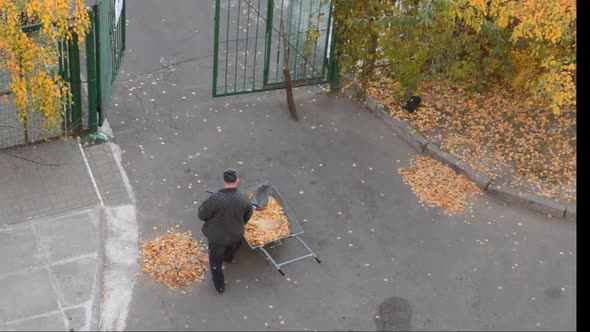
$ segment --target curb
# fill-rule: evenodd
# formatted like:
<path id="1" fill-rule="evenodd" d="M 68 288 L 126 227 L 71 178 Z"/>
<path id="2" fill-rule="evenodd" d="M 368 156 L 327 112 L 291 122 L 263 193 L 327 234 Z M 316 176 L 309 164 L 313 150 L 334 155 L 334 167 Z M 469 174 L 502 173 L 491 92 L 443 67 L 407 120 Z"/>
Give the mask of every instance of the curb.
<path id="1" fill-rule="evenodd" d="M 488 189 L 487 192 L 493 196 L 497 197 L 510 203 L 516 203 L 526 207 L 549 215 L 553 217 L 564 218 L 566 213 L 566 205 L 554 201 L 547 198 L 537 196 L 532 194 L 520 193 L 515 190 L 491 184 Z"/>
<path id="2" fill-rule="evenodd" d="M 103 207 L 105 218 L 102 232 L 104 239 L 104 249 L 103 256 L 104 266 L 102 280 L 100 309 L 98 324 L 98 330 L 116 330 L 121 331 L 125 329 L 137 274 L 141 270 L 139 252 L 139 236 L 135 195 L 121 161 L 121 149 L 117 144 L 109 142 L 102 144 L 107 144 L 111 153 L 117 169 L 120 173 L 129 201 L 120 202 L 114 205 L 112 203 Z"/>
<path id="3" fill-rule="evenodd" d="M 566 206 L 565 217 L 566 219 L 572 221 L 576 221 L 576 205 L 568 205 Z"/>
<path id="4" fill-rule="evenodd" d="M 102 174 L 97 172 L 99 164 L 92 165 L 85 159 L 89 174 L 94 183 L 96 193 L 100 201 L 100 224 L 99 229 L 100 243 L 98 255 L 99 271 L 96 281 L 95 288 L 99 291 L 91 306 L 92 318 L 90 324 L 90 331 L 108 330 L 124 330 L 131 300 L 135 277 L 140 268 L 138 264 L 138 248 L 139 244 L 135 203 L 135 197 L 126 173 L 121 164 L 121 151 L 118 145 L 111 142 L 99 143 L 93 146 L 101 144 L 106 148 L 105 153 L 111 154 L 113 158 L 103 159 L 109 163 L 114 163 L 115 172 L 120 172 L 125 198 L 103 201 L 101 191 L 106 189 L 98 184 L 94 178 Z M 94 151 L 92 147 L 82 147 L 80 142 L 79 146 L 84 157 L 101 151 Z"/>
<path id="5" fill-rule="evenodd" d="M 442 162 L 448 165 L 456 171 L 456 172 L 465 176 L 470 180 L 475 183 L 478 187 L 484 191 L 487 191 L 490 185 L 491 181 L 489 177 L 483 173 L 472 169 L 472 168 L 454 156 L 445 151 L 439 149 L 438 146 L 430 142 L 426 147 L 425 154 L 431 156 L 432 158 Z"/>
<path id="6" fill-rule="evenodd" d="M 377 117 L 385 122 L 395 133 L 399 135 L 418 152 L 426 154 L 437 160 L 446 164 L 475 183 L 479 188 L 493 196 L 510 203 L 515 203 L 534 211 L 543 213 L 549 216 L 576 222 L 576 205 L 566 205 L 541 196 L 527 193 L 520 193 L 515 190 L 494 184 L 487 175 L 481 172 L 477 171 L 447 152 L 440 149 L 436 144 L 429 142 L 427 138 L 412 128 L 410 124 L 406 121 L 396 119 L 391 116 L 379 102 L 368 96 L 364 96 L 364 103 L 366 108 Z M 360 94 L 358 82 L 353 82 L 351 86 L 342 90 L 344 95 L 356 99 Z"/>
<path id="7" fill-rule="evenodd" d="M 423 135 L 412 129 L 408 123 L 394 118 L 390 116 L 383 106 L 379 104 L 369 97 L 365 97 L 366 105 L 371 112 L 391 127 L 399 135 L 416 150 L 420 153 L 422 153 L 429 142 Z"/>

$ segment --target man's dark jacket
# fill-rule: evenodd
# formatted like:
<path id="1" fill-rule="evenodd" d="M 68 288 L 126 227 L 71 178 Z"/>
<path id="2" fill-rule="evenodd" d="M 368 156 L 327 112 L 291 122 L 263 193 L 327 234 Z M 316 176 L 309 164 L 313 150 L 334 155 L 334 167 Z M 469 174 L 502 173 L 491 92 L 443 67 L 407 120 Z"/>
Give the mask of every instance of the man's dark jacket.
<path id="1" fill-rule="evenodd" d="M 244 236 L 245 226 L 253 214 L 253 207 L 248 195 L 235 188 L 224 188 L 213 194 L 205 201 L 199 207 L 198 217 L 205 222 L 202 228 L 203 234 L 208 238 L 209 244 L 222 245 L 231 245 L 237 243 Z"/>

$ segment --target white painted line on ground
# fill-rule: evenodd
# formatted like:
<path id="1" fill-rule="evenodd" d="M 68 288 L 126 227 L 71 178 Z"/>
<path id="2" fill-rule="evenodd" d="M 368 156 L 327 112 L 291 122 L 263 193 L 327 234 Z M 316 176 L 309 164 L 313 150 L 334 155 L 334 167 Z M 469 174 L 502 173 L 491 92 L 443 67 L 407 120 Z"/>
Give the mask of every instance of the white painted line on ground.
<path id="1" fill-rule="evenodd" d="M 118 167 L 121 175 L 122 175 L 123 181 L 126 188 L 132 204 L 136 204 L 136 199 L 131 185 L 128 177 L 122 165 L 122 155 L 120 147 L 116 144 L 111 142 L 109 142 L 109 146 L 110 145 L 113 152 L 113 156 Z"/>
<path id="2" fill-rule="evenodd" d="M 48 216 L 25 220 L 16 224 L 9 224 L 5 226 L 0 226 L 0 233 L 6 232 L 19 231 L 27 228 L 31 225 L 44 224 L 50 223 L 54 221 L 58 221 L 65 218 L 81 214 L 94 212 L 98 209 L 98 205 L 96 205 L 95 208 L 88 209 L 87 207 L 76 208 L 71 211 L 67 211 L 63 213 L 55 214 Z M 91 218 L 92 223 L 95 225 L 98 222 Z"/>
<path id="3" fill-rule="evenodd" d="M 97 256 L 98 256 L 96 252 L 92 252 L 92 253 L 80 255 L 78 256 L 69 257 L 64 259 L 52 262 L 49 263 L 52 265 L 61 265 L 69 263 L 88 258 L 95 258 L 96 260 Z"/>
<path id="4" fill-rule="evenodd" d="M 15 320 L 4 322 L 4 326 L 14 325 L 33 320 L 50 316 L 55 314 L 59 314 L 61 312 L 58 310 L 53 310 L 47 312 Z M 70 306 L 61 308 L 65 311 L 71 309 L 82 308 L 86 308 L 89 304 L 92 305 L 91 301 L 85 301 L 85 302 Z M 90 327 L 87 323 L 86 326 L 81 329 L 83 331 L 90 331 Z"/>
<path id="5" fill-rule="evenodd" d="M 98 197 L 100 204 L 100 206 L 104 208 L 105 207 L 104 202 L 99 191 L 95 178 L 91 169 L 87 158 L 84 152 L 84 150 L 81 143 L 79 142 L 78 141 L 78 146 L 81 154 L 82 154 L 83 159 L 88 172 L 89 172 L 90 178 L 92 182 L 94 190 Z"/>
<path id="6" fill-rule="evenodd" d="M 48 269 L 50 265 L 60 265 L 77 261 L 82 259 L 89 258 L 97 258 L 97 252 L 86 254 L 78 256 L 70 257 L 58 261 L 52 262 L 48 262 L 48 264 L 43 264 L 27 267 L 19 270 L 11 271 L 6 273 L 0 274 L 0 280 L 11 276 L 33 272 L 37 270 L 44 269 Z"/>
<path id="7" fill-rule="evenodd" d="M 34 272 L 41 269 L 46 269 L 48 265 L 42 264 L 25 268 L 20 270 L 8 272 L 3 274 L 0 274 L 0 280 L 13 276 L 18 275 Z"/>
<path id="8" fill-rule="evenodd" d="M 58 310 L 53 310 L 55 311 L 51 311 L 40 314 L 35 315 L 20 319 L 4 322 L 3 324 L 7 326 L 9 325 L 13 325 L 35 319 L 47 317 L 55 314 L 59 314 L 61 312 Z"/>

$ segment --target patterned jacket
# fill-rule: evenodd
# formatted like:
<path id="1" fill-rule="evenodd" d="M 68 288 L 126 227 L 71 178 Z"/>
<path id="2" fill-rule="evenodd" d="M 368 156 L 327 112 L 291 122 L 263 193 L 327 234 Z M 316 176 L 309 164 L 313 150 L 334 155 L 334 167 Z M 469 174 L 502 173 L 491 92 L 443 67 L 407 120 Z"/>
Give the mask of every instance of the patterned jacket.
<path id="1" fill-rule="evenodd" d="M 198 217 L 205 222 L 202 228 L 202 232 L 207 238 L 210 244 L 223 245 L 230 245 L 236 243 L 244 236 L 245 226 L 253 214 L 253 207 L 248 195 L 235 188 L 224 188 L 213 194 L 205 201 L 200 205 L 198 213 Z"/>

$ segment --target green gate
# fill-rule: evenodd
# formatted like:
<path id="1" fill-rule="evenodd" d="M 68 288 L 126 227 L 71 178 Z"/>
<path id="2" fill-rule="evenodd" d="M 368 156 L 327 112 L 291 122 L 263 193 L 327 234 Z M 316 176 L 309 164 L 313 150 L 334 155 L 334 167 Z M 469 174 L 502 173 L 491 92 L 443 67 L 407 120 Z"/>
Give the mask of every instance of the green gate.
<path id="1" fill-rule="evenodd" d="M 93 5 L 89 13 L 91 21 L 91 30 L 86 40 L 87 56 L 88 87 L 89 93 L 89 109 L 97 109 L 98 118 L 90 121 L 89 127 L 92 132 L 96 132 L 97 120 L 98 120 L 98 125 L 102 126 L 108 108 L 113 86 L 124 55 L 125 46 L 126 0 L 100 0 L 97 4 Z"/>
<path id="2" fill-rule="evenodd" d="M 331 0 L 216 0 L 213 78 L 213 96 L 216 97 L 285 88 L 283 69 L 285 62 L 285 49 L 288 55 L 287 61 L 293 86 L 327 83 L 332 73 L 332 63 Z"/>

